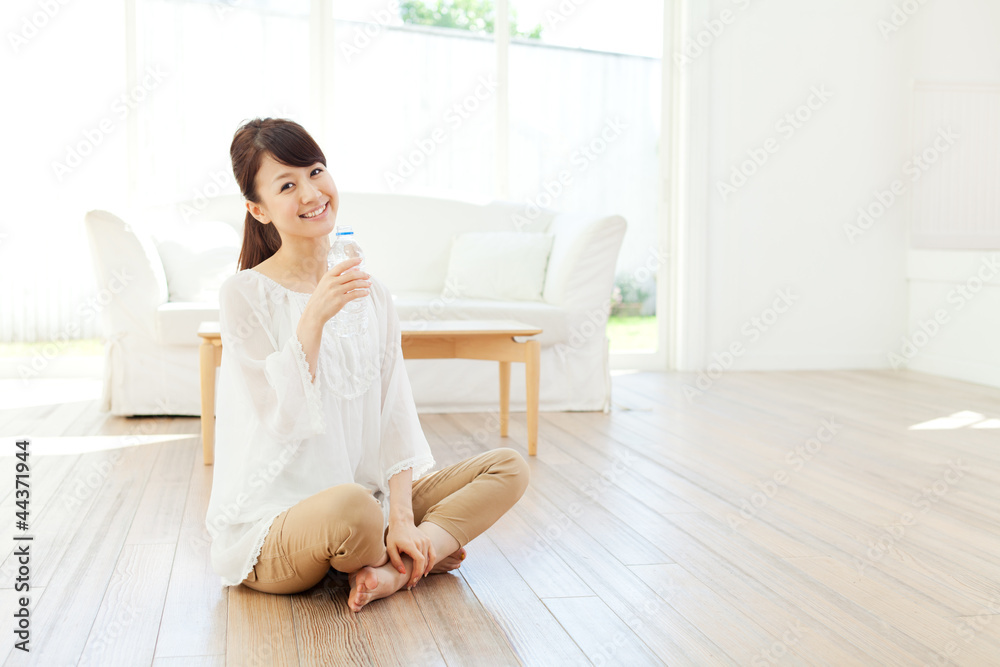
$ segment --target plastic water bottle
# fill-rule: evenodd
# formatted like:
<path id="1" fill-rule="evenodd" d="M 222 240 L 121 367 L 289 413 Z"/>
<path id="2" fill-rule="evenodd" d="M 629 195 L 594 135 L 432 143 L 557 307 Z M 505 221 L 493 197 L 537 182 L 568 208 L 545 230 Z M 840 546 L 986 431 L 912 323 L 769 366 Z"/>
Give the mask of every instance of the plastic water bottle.
<path id="1" fill-rule="evenodd" d="M 360 335 L 367 331 L 368 323 L 368 312 L 364 297 L 353 299 L 345 304 L 331 320 L 337 334 L 344 337 Z M 365 271 L 364 255 L 354 236 L 353 228 L 349 225 L 342 225 L 335 228 L 335 236 L 328 255 L 328 270 L 349 259 L 359 257 L 363 260 L 355 268 Z"/>

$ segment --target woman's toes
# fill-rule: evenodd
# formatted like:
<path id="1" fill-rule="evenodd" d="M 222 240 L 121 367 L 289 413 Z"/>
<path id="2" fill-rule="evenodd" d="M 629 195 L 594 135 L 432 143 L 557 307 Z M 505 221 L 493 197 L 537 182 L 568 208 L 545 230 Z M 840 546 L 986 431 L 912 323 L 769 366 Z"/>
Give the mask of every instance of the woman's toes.
<path id="1" fill-rule="evenodd" d="M 371 600 L 371 596 L 378 584 L 378 580 L 377 575 L 372 567 L 366 567 L 350 575 L 349 579 L 351 587 L 348 599 L 349 607 L 354 611 L 358 611 Z"/>

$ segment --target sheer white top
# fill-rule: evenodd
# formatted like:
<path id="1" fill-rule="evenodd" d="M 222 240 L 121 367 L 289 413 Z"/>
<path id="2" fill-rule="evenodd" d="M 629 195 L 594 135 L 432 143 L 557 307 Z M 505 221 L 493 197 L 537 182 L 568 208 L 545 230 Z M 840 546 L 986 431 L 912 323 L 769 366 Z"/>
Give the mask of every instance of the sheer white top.
<path id="1" fill-rule="evenodd" d="M 386 523 L 389 509 L 389 478 L 410 467 L 415 480 L 435 464 L 420 424 L 402 356 L 400 326 L 390 292 L 374 275 L 369 296 L 362 298 L 368 313 L 368 330 L 362 337 L 338 337 L 329 320 L 324 327 L 314 381 L 295 330 L 310 295 L 288 289 L 258 271 L 247 268 L 225 280 L 219 291 L 220 330 L 223 349 L 218 381 L 213 485 L 205 524 L 211 537 L 211 565 L 227 587 L 240 584 L 254 567 L 274 517 L 301 500 L 337 484 L 356 482 L 372 490 L 382 505 Z"/>

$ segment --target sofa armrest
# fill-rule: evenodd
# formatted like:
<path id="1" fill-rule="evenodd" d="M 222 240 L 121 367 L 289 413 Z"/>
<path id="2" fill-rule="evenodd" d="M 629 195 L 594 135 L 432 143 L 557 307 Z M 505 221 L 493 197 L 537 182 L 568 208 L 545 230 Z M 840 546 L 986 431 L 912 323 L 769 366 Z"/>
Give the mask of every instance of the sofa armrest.
<path id="1" fill-rule="evenodd" d="M 558 213 L 552 221 L 549 231 L 555 235 L 547 269 L 543 297 L 544 301 L 566 308 L 585 310 L 600 307 L 611 298 L 617 261 L 627 226 L 623 216 L 615 215 L 596 218 L 586 213 Z"/>
<path id="2" fill-rule="evenodd" d="M 163 264 L 150 236 L 143 231 L 125 223 L 121 218 L 104 210 L 92 210 L 85 215 L 85 227 L 92 255 L 97 289 L 97 302 L 92 306 L 100 311 L 104 337 L 124 332 L 152 339 L 157 337 L 157 308 L 168 301 L 168 288 Z"/>

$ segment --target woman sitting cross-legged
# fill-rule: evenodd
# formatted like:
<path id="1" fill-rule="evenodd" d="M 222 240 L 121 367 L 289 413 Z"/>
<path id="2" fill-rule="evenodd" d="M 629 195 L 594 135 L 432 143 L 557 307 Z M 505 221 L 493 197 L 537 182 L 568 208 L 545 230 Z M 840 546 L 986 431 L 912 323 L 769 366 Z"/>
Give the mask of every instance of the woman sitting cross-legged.
<path id="1" fill-rule="evenodd" d="M 234 174 L 247 202 L 239 271 L 225 280 L 219 291 L 219 318 L 223 348 L 218 390 L 215 465 L 206 525 L 212 538 L 211 564 L 224 583 L 282 595 L 306 590 L 321 581 L 331 568 L 350 575 L 349 607 L 356 612 L 369 602 L 418 583 L 422 576 L 457 568 L 465 555 L 464 545 L 487 529 L 519 500 L 528 483 L 528 466 L 518 452 L 502 447 L 422 476 L 435 464 L 419 422 L 401 351 L 401 330 L 390 292 L 379 279 L 357 268 L 357 258 L 327 267 L 327 258 L 340 200 L 320 147 L 299 124 L 284 119 L 254 119 L 237 130 L 230 149 Z M 368 328 L 358 335 L 341 336 L 330 321 L 345 305 L 358 299 L 364 306 Z"/>

